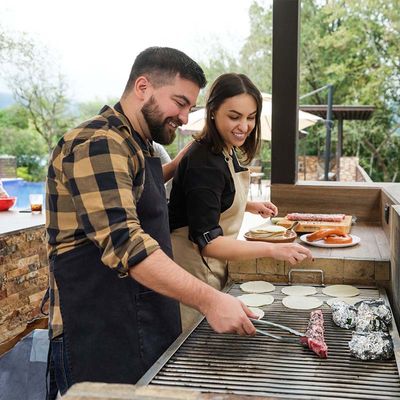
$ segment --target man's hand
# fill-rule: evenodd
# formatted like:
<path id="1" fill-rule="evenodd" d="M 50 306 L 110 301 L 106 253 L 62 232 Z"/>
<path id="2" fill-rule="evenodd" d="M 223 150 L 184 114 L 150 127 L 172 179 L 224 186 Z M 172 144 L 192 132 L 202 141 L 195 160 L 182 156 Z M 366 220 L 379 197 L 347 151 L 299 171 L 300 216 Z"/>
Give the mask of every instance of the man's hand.
<path id="1" fill-rule="evenodd" d="M 294 265 L 306 259 L 312 260 L 313 259 L 311 251 L 305 247 L 299 244 L 295 243 L 276 243 L 271 246 L 271 257 L 277 260 L 287 261 L 291 264 Z"/>
<path id="2" fill-rule="evenodd" d="M 178 166 L 182 158 L 186 153 L 194 141 L 193 140 L 189 142 L 178 152 L 178 153 L 172 161 L 175 165 L 175 169 Z"/>
<path id="3" fill-rule="evenodd" d="M 246 211 L 254 214 L 258 214 L 262 216 L 264 218 L 276 216 L 278 213 L 278 209 L 273 203 L 269 202 L 254 202 L 248 201 L 246 205 Z"/>
<path id="4" fill-rule="evenodd" d="M 256 332 L 255 328 L 248 317 L 257 319 L 257 316 L 250 311 L 241 301 L 230 295 L 221 292 L 215 291 L 214 296 L 212 297 L 210 302 L 201 309 L 211 327 L 218 333 L 236 333 L 243 336 L 248 335 L 254 336 Z"/>
<path id="5" fill-rule="evenodd" d="M 192 145 L 193 141 L 191 141 L 185 145 L 183 149 L 181 149 L 174 159 L 167 163 L 162 166 L 164 178 L 164 182 L 166 182 L 171 179 L 173 178 L 175 171 L 179 164 L 182 158 L 186 153 L 191 145 Z"/>
<path id="6" fill-rule="evenodd" d="M 143 285 L 159 293 L 172 298 L 190 307 L 194 308 L 203 314 L 207 319 L 212 328 L 219 333 L 236 333 L 242 335 L 255 335 L 255 329 L 249 318 L 258 318 L 245 305 L 236 298 L 221 292 L 196 278 L 180 267 L 176 264 L 159 249 L 152 253 L 142 261 L 129 269 L 129 273 L 131 277 Z"/>

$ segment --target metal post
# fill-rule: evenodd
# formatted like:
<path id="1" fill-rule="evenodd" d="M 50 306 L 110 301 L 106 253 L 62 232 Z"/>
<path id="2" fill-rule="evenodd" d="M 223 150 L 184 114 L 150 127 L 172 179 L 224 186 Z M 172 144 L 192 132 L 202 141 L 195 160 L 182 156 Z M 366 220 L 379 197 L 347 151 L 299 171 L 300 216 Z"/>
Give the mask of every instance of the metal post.
<path id="1" fill-rule="evenodd" d="M 343 151 L 343 145 L 342 141 L 343 137 L 343 121 L 342 117 L 339 117 L 338 122 L 337 144 L 336 155 L 337 159 L 336 164 L 336 180 L 340 182 L 340 176 L 341 168 L 340 164 L 341 162 L 341 158 Z"/>
<path id="2" fill-rule="evenodd" d="M 326 132 L 325 155 L 324 176 L 324 180 L 329 181 L 330 158 L 331 150 L 331 140 L 332 118 L 333 93 L 333 85 L 327 85 L 328 90 L 327 101 L 327 109 Z"/>
<path id="3" fill-rule="evenodd" d="M 295 184 L 297 180 L 297 152 L 298 130 L 298 89 L 299 55 L 300 5 L 300 0 L 273 0 L 273 42 L 272 75 L 272 114 L 271 167 L 271 184 Z"/>

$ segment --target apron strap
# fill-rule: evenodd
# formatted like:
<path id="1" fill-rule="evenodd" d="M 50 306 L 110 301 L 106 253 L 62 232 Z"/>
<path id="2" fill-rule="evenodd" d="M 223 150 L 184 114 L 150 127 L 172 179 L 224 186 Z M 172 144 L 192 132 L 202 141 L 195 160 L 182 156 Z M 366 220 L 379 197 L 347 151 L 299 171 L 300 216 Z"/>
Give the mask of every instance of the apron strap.
<path id="1" fill-rule="evenodd" d="M 40 310 L 43 315 L 48 316 L 49 314 L 44 311 L 44 307 L 49 299 L 50 293 L 50 287 L 47 287 L 47 289 L 44 295 L 40 304 Z"/>
<path id="2" fill-rule="evenodd" d="M 52 359 L 52 351 L 51 340 L 50 340 L 47 358 L 46 377 L 45 376 L 46 388 L 46 400 L 54 400 L 57 398 L 58 390 L 55 377 L 55 368 L 54 363 Z"/>
<path id="3" fill-rule="evenodd" d="M 206 261 L 202 254 L 202 250 L 206 245 L 219 236 L 223 235 L 223 231 L 221 227 L 218 226 L 218 227 L 211 230 L 203 233 L 203 234 L 196 237 L 195 242 L 198 244 L 199 248 L 199 252 L 202 260 L 204 264 L 208 269 L 210 272 L 214 274 L 212 270 Z"/>

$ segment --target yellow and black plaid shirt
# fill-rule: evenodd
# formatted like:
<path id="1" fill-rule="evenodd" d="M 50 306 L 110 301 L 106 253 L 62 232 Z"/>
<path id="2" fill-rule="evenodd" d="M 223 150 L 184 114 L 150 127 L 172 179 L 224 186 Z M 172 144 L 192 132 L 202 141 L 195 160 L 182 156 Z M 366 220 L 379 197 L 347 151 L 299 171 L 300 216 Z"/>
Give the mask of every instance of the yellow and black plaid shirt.
<path id="1" fill-rule="evenodd" d="M 130 267 L 140 262 L 159 247 L 158 243 L 143 231 L 136 210 L 136 204 L 143 190 L 144 180 L 144 155 L 150 155 L 150 148 L 133 129 L 119 103 L 113 108 L 105 106 L 97 116 L 65 134 L 52 153 L 48 172 L 46 194 L 46 224 L 48 235 L 48 250 L 50 258 L 92 242 L 102 250 L 102 262 L 120 274 L 126 274 Z M 61 334 L 63 330 L 58 291 L 53 272 L 50 266 L 50 336 L 55 337 Z"/>

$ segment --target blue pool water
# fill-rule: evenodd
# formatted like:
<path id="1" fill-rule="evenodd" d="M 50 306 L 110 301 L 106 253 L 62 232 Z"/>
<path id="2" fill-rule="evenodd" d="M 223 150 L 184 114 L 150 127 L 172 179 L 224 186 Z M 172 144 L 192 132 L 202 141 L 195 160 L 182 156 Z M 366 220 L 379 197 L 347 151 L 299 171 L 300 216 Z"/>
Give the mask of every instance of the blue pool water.
<path id="1" fill-rule="evenodd" d="M 21 179 L 15 178 L 17 179 L 2 179 L 3 185 L 9 196 L 13 196 L 17 197 L 17 202 L 15 207 L 21 209 L 30 207 L 29 200 L 29 194 L 41 194 L 45 195 L 45 182 L 28 182 Z"/>

